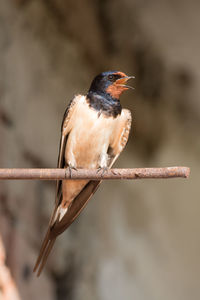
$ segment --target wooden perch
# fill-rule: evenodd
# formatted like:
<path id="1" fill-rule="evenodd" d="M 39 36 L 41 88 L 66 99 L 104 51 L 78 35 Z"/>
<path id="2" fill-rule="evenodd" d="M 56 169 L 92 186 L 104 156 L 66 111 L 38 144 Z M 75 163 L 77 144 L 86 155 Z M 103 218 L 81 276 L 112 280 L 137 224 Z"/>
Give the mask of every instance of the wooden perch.
<path id="1" fill-rule="evenodd" d="M 0 169 L 0 180 L 45 180 L 82 179 L 100 180 L 117 179 L 146 179 L 173 178 L 178 177 L 187 178 L 189 177 L 190 169 L 187 167 L 167 167 L 165 168 L 145 168 L 123 169 L 111 169 L 104 172 L 104 174 L 102 170 L 98 171 L 94 169 L 82 169 L 74 170 L 64 169 Z"/>

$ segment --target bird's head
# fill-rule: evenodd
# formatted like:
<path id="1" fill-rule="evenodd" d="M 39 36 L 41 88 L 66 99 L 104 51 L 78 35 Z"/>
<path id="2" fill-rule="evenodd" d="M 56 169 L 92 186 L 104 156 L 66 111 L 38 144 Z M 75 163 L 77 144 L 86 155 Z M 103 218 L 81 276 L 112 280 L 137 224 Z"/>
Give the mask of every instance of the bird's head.
<path id="1" fill-rule="evenodd" d="M 134 78 L 134 76 L 128 76 L 124 73 L 119 71 L 108 71 L 100 74 L 95 77 L 90 87 L 89 92 L 92 92 L 104 94 L 108 94 L 113 98 L 118 100 L 122 92 L 130 88 L 134 89 L 133 88 L 133 87 L 126 85 L 127 81 L 132 78 Z"/>

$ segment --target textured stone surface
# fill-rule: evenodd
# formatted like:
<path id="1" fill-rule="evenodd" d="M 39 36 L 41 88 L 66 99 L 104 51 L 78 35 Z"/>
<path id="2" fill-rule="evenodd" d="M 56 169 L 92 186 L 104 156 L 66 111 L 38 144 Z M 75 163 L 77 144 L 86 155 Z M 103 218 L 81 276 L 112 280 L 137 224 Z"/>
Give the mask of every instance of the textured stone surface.
<path id="1" fill-rule="evenodd" d="M 199 279 L 200 274 L 199 259 L 199 196 L 198 181 L 200 165 L 199 123 L 200 117 L 199 100 L 199 54 L 200 42 L 198 38 L 200 4 L 196 1 L 164 1 L 153 0 L 149 2 L 134 0 L 116 1 L 59 1 L 20 0 L 16 1 L 1 1 L 0 7 L 0 163 L 2 167 L 56 167 L 61 120 L 66 105 L 76 92 L 85 93 L 93 76 L 103 70 L 118 69 L 136 76 L 134 93 L 129 92 L 121 98 L 123 106 L 130 108 L 133 114 L 133 128 L 128 145 L 116 166 L 135 167 L 186 165 L 192 167 L 190 180 L 176 180 L 105 182 L 77 221 L 57 241 L 44 273 L 38 281 L 31 271 L 53 207 L 54 195 L 54 183 L 34 181 L 0 182 L 0 228 L 6 250 L 7 262 L 18 288 L 21 299 L 62 299 L 85 300 L 101 299 L 172 300 L 200 299 Z"/>

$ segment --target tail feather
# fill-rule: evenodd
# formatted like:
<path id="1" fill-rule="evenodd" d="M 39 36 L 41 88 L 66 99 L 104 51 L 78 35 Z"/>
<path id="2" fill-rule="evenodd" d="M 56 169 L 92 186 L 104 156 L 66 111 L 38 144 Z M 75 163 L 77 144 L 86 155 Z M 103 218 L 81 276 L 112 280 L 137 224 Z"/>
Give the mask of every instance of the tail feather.
<path id="1" fill-rule="evenodd" d="M 49 228 L 46 234 L 41 247 L 39 254 L 34 267 L 33 272 L 36 272 L 38 268 L 37 276 L 39 276 L 40 275 L 43 268 L 49 255 L 54 243 L 56 239 L 57 238 L 52 239 L 52 240 L 48 237 L 50 237 L 50 228 Z"/>
<path id="2" fill-rule="evenodd" d="M 40 263 L 42 258 L 47 245 L 49 241 L 49 228 L 42 243 L 38 257 L 34 266 L 33 271 L 34 272 L 36 271 Z"/>
<path id="3" fill-rule="evenodd" d="M 40 250 L 39 255 L 35 264 L 33 271 L 36 272 L 37 270 L 37 276 L 40 276 L 41 273 L 49 255 L 52 248 L 58 235 L 59 235 L 69 227 L 74 220 L 75 220 L 87 203 L 98 187 L 101 181 L 90 181 L 75 198 L 72 203 L 68 210 L 62 215 L 62 210 L 60 210 L 61 206 L 56 207 L 50 220 L 49 227 L 46 234 Z M 60 217 L 60 211 L 61 213 L 61 220 Z"/>
<path id="4" fill-rule="evenodd" d="M 49 240 L 49 241 L 47 245 L 44 253 L 42 257 L 40 265 L 37 273 L 37 277 L 39 277 L 46 263 L 48 257 L 55 242 L 56 238 L 52 240 Z"/>

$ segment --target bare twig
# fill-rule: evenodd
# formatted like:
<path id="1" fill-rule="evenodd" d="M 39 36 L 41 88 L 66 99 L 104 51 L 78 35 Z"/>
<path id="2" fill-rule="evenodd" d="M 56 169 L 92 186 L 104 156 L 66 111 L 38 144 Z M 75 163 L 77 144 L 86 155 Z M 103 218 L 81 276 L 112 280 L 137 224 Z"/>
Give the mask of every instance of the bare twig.
<path id="1" fill-rule="evenodd" d="M 77 179 L 105 180 L 110 179 L 149 179 L 182 177 L 183 178 L 189 178 L 190 169 L 187 167 L 167 167 L 165 168 L 146 168 L 124 169 L 111 169 L 107 171 L 103 175 L 103 172 L 98 172 L 94 169 L 84 169 L 72 170 L 71 173 L 72 176 L 70 177 L 69 169 L 0 169 L 0 180 L 16 180 L 20 179 L 27 180 L 40 180 Z"/>

